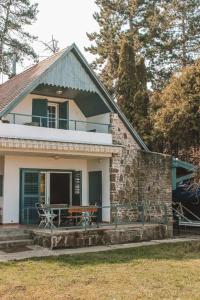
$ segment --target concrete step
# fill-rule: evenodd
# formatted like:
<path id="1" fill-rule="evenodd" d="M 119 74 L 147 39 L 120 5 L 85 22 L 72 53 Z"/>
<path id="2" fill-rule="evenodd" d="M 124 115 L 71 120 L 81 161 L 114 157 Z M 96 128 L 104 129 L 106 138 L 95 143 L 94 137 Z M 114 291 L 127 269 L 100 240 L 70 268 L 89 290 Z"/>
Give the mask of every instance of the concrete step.
<path id="1" fill-rule="evenodd" d="M 0 234 L 0 242 L 3 241 L 17 240 L 21 240 L 30 239 L 30 234 L 21 232 L 19 233 L 11 234 L 3 233 L 5 234 Z"/>
<path id="2" fill-rule="evenodd" d="M 16 247 L 26 246 L 31 245 L 33 244 L 33 240 L 31 239 L 23 239 L 21 240 L 14 240 L 0 241 L 0 250 L 7 248 Z"/>

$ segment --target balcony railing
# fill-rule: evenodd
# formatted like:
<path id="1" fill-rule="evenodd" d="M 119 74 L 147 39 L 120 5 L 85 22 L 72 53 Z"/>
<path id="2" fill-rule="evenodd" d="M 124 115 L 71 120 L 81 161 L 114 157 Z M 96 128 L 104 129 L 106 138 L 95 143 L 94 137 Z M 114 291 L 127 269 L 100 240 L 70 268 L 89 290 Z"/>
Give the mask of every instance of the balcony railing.
<path id="1" fill-rule="evenodd" d="M 43 127 L 61 129 L 68 130 L 83 131 L 88 132 L 109 133 L 111 132 L 111 125 L 109 124 L 100 123 L 92 122 L 88 122 L 77 120 L 66 119 L 60 118 L 53 118 L 34 115 L 22 114 L 15 113 L 11 113 L 6 116 L 6 118 L 2 119 L 2 122 L 5 123 L 17 124 L 30 126 Z"/>

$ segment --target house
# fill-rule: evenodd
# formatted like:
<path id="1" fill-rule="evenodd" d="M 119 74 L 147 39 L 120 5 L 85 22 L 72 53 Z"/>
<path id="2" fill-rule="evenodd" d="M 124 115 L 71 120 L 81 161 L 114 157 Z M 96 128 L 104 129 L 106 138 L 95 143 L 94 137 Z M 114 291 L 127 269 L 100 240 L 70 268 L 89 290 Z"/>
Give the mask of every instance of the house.
<path id="1" fill-rule="evenodd" d="M 112 217 L 112 211 L 109 207 L 112 203 L 126 205 L 145 203 L 150 206 L 163 204 L 167 206 L 168 226 L 169 233 L 172 234 L 171 217 L 171 157 L 164 155 L 150 152 L 145 144 L 115 103 L 95 74 L 75 44 L 38 63 L 20 74 L 15 76 L 0 86 L 0 193 L 1 223 L 6 224 L 28 224 L 36 222 L 35 203 L 39 202 L 55 204 L 82 205 L 91 205 L 96 204 L 107 208 L 103 209 L 101 218 L 103 222 L 109 222 Z"/>

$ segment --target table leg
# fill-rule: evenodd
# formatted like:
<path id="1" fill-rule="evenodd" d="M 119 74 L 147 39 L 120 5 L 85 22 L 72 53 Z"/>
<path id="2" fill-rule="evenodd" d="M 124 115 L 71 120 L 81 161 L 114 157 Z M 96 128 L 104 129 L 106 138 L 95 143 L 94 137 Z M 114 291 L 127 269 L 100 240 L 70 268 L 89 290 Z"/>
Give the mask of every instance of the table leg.
<path id="1" fill-rule="evenodd" d="M 60 228 L 61 220 L 61 209 L 59 209 L 59 220 L 58 225 Z"/>

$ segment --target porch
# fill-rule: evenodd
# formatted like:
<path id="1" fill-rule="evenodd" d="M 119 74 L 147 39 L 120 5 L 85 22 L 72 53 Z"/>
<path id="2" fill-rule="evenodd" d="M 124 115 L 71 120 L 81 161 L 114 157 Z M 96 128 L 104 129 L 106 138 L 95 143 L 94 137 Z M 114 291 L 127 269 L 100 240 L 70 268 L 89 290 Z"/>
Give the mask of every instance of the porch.
<path id="1" fill-rule="evenodd" d="M 143 224 L 139 223 L 133 224 L 125 224 L 117 226 L 110 224 L 96 228 L 88 228 L 87 230 L 78 228 L 67 229 L 63 228 L 56 230 L 48 230 L 40 229 L 36 226 L 14 225 L 0 225 L 0 257 L 6 253 L 12 256 L 13 253 L 20 252 L 24 255 L 29 255 L 30 252 L 37 254 L 37 249 L 47 248 L 52 250 L 61 249 L 67 249 L 87 247 L 98 246 L 105 246 L 138 242 L 163 239 L 171 237 L 166 224 L 147 223 Z M 38 248 L 39 246 L 43 248 Z"/>
<path id="2" fill-rule="evenodd" d="M 1 218 L 0 222 L 4 224 L 38 224 L 37 213 L 35 207 L 35 203 L 53 204 L 56 205 L 62 204 L 68 206 L 83 206 L 92 205 L 99 201 L 99 205 L 110 205 L 110 174 L 109 170 L 110 158 L 114 153 L 118 153 L 119 147 L 83 145 L 78 144 L 56 143 L 10 139 L 0 140 L 0 149 L 1 153 L 0 162 L 0 198 Z M 109 216 L 103 215 L 104 221 L 109 221 Z M 95 190 L 90 188 L 96 185 Z"/>

